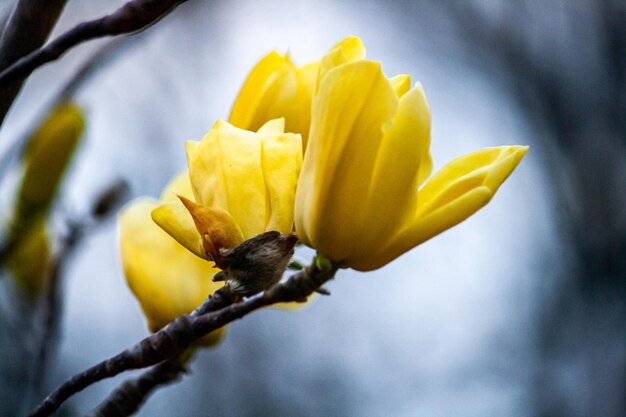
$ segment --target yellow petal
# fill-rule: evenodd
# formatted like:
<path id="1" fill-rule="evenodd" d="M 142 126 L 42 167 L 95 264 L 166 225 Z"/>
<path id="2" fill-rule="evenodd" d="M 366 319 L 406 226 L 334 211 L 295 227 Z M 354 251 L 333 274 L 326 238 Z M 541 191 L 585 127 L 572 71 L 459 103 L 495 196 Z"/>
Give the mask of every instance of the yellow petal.
<path id="1" fill-rule="evenodd" d="M 279 135 L 285 133 L 285 119 L 281 117 L 282 118 L 277 118 L 269 121 L 259 128 L 257 132 L 262 137 L 270 137 Z"/>
<path id="2" fill-rule="evenodd" d="M 203 237 L 202 244 L 203 242 L 204 253 L 210 255 L 210 259 L 215 261 L 218 266 L 222 266 L 220 249 L 231 249 L 240 245 L 244 240 L 241 230 L 230 214 L 222 210 L 206 207 L 198 204 L 180 195 L 180 199 L 191 216 L 195 225 L 198 234 Z"/>
<path id="3" fill-rule="evenodd" d="M 364 59 L 366 54 L 365 48 L 360 38 L 354 36 L 350 36 L 337 43 L 322 59 L 321 58 L 318 82 L 318 86 L 322 79 L 332 69 L 344 64 Z"/>
<path id="4" fill-rule="evenodd" d="M 197 144 L 188 149 L 188 159 L 191 181 L 197 202 L 205 206 L 228 212 L 240 227 L 246 239 L 265 232 L 266 221 L 266 192 L 262 169 L 260 137 L 254 132 L 239 129 L 223 121 L 218 121 L 210 132 Z"/>
<path id="5" fill-rule="evenodd" d="M 289 122 L 287 131 L 295 133 L 300 133 L 302 136 L 303 151 L 306 147 L 310 128 L 312 98 L 317 86 L 317 82 L 320 68 L 320 62 L 314 62 L 298 68 L 297 72 L 298 82 L 297 107 L 299 111 L 298 119 Z"/>
<path id="6" fill-rule="evenodd" d="M 382 246 L 401 229 L 414 219 L 417 206 L 417 191 L 421 179 L 419 174 L 424 171 L 422 165 L 426 162 L 428 170 L 432 164 L 429 153 L 430 131 L 430 115 L 427 102 L 421 86 L 418 85 L 400 98 L 400 103 L 391 125 L 385 129 L 381 145 L 378 151 L 375 165 L 371 172 L 372 182 L 368 194 L 363 196 L 361 204 L 365 206 L 367 225 L 359 234 L 355 234 L 352 255 L 344 261 L 347 266 L 361 258 L 371 256 L 373 249 Z"/>
<path id="7" fill-rule="evenodd" d="M 209 263 L 195 256 L 165 233 L 150 220 L 150 213 L 159 204 L 153 200 L 144 198 L 134 201 L 121 211 L 119 222 L 121 259 L 127 283 L 139 302 L 148 320 L 150 331 L 156 331 L 180 315 L 191 312 L 209 295 L 221 286 L 211 281 L 212 276 L 219 270 L 211 267 Z M 221 328 L 205 339 L 205 343 L 216 342 L 223 331 Z"/>
<path id="8" fill-rule="evenodd" d="M 296 198 L 296 230 L 302 241 L 316 248 L 321 253 L 336 261 L 344 260 L 349 254 L 354 240 L 354 231 L 366 227 L 363 200 L 370 190 L 371 174 L 381 142 L 383 126 L 390 122 L 398 107 L 398 100 L 389 82 L 382 72 L 379 63 L 368 61 L 358 61 L 340 66 L 329 71 L 321 82 L 313 107 L 310 140 L 304 160 Z"/>
<path id="9" fill-rule="evenodd" d="M 269 197 L 269 210 L 265 213 L 269 216 L 265 231 L 276 230 L 286 234 L 290 233 L 293 229 L 293 211 L 296 186 L 302 161 L 302 147 L 300 135 L 291 133 L 277 133 L 279 129 L 270 129 L 278 122 L 274 120 L 269 122 L 258 131 L 262 141 L 262 156 L 263 172 Z"/>
<path id="10" fill-rule="evenodd" d="M 364 270 L 375 269 L 391 261 L 403 253 L 463 221 L 487 204 L 501 185 L 520 162 L 528 148 L 521 146 L 507 146 L 496 148 L 488 148 L 463 156 L 452 161 L 430 179 L 418 193 L 418 209 L 414 222 L 394 237 L 391 243 L 377 253 L 372 253 L 370 257 L 352 265 L 355 269 Z"/>
<path id="11" fill-rule="evenodd" d="M 209 259 L 204 248 L 202 238 L 196 228 L 194 221 L 192 217 L 181 201 L 171 201 L 171 202 L 160 204 L 152 211 L 151 216 L 154 222 L 175 240 L 194 254 L 204 259 Z"/>
<path id="12" fill-rule="evenodd" d="M 411 87 L 410 75 L 402 74 L 390 78 L 389 80 L 392 86 L 398 97 L 402 97 L 405 93 L 409 91 Z"/>
<path id="13" fill-rule="evenodd" d="M 519 163 L 529 147 L 521 146 L 505 146 L 503 147 L 487 148 L 460 157 L 450 162 L 430 179 L 419 192 L 417 217 L 422 217 L 464 194 L 475 187 L 486 186 L 493 195 Z"/>
<path id="14" fill-rule="evenodd" d="M 260 109 L 259 104 L 263 98 L 267 89 L 272 83 L 277 74 L 286 71 L 295 71 L 294 65 L 287 55 L 282 55 L 274 51 L 269 54 L 260 60 L 249 74 L 241 89 L 232 109 L 229 119 L 230 123 L 243 129 L 255 130 L 262 125 L 265 121 L 259 123 L 257 114 Z M 251 125 L 258 123 L 258 126 Z"/>
<path id="15" fill-rule="evenodd" d="M 293 64 L 280 70 L 276 71 L 268 81 L 257 102 L 255 110 L 246 124 L 242 128 L 253 131 L 258 130 L 265 122 L 279 117 L 283 117 L 287 120 L 288 128 L 290 129 L 299 123 L 300 111 L 298 107 L 298 82 L 297 69 Z M 293 120 L 294 126 L 289 126 Z M 236 123 L 232 124 L 239 127 Z"/>

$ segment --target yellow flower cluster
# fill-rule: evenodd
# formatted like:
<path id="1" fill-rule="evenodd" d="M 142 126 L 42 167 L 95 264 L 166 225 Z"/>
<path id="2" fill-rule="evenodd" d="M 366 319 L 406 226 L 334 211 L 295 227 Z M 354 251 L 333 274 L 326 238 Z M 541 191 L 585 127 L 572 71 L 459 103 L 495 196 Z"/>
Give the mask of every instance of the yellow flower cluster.
<path id="1" fill-rule="evenodd" d="M 433 176 L 430 149 L 430 110 L 421 84 L 412 85 L 408 74 L 387 78 L 378 62 L 365 59 L 365 50 L 359 38 L 350 37 L 335 45 L 320 61 L 297 68 L 288 56 L 272 52 L 256 65 L 241 88 L 228 122 L 218 121 L 201 142 L 187 142 L 189 172 L 181 174 L 166 190 L 160 203 L 143 199 L 129 205 L 121 215 L 122 258 L 128 283 L 139 300 L 153 330 L 197 306 L 215 286 L 209 280 L 216 271 L 207 260 L 220 264 L 220 248 L 232 248 L 249 238 L 273 229 L 289 234 L 294 228 L 301 241 L 341 266 L 364 271 L 377 269 L 414 247 L 466 219 L 490 201 L 495 192 L 524 156 L 528 147 L 510 146 L 483 149 L 453 160 Z M 150 211 L 155 222 L 174 240 L 149 221 Z"/>

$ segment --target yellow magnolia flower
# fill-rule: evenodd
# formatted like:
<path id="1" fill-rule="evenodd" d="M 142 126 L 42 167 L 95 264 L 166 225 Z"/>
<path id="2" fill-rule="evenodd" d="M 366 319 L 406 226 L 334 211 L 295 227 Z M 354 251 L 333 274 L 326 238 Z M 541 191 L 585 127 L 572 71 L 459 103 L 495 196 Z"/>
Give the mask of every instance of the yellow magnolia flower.
<path id="1" fill-rule="evenodd" d="M 423 89 L 419 83 L 411 88 L 409 76 L 404 75 L 388 79 L 383 73 L 379 63 L 362 59 L 345 59 L 335 50 L 322 60 L 318 90 L 312 106 L 311 129 L 296 196 L 295 216 L 296 232 L 301 240 L 332 260 L 361 271 L 377 269 L 414 247 L 464 220 L 488 203 L 498 188 L 514 169 L 527 151 L 527 147 L 511 146 L 484 149 L 455 159 L 433 176 L 420 188 L 432 171 L 430 152 L 430 112 Z"/>
<path id="2" fill-rule="evenodd" d="M 153 220 L 181 244 L 200 257 L 214 261 L 220 266 L 220 248 L 233 248 L 245 240 L 271 230 L 289 234 L 293 229 L 293 210 L 295 191 L 302 160 L 301 137 L 297 134 L 284 132 L 284 119 L 278 119 L 267 122 L 256 132 L 239 129 L 223 121 L 218 121 L 210 132 L 199 142 L 187 142 L 187 152 L 189 171 L 195 202 L 187 198 L 163 204 L 152 212 Z"/>
<path id="3" fill-rule="evenodd" d="M 234 104 L 228 121 L 239 128 L 251 130 L 257 130 L 265 123 L 270 120 L 281 117 L 286 118 L 286 131 L 302 134 L 305 149 L 310 125 L 311 103 L 317 86 L 318 76 L 321 67 L 323 73 L 325 67 L 349 60 L 362 59 L 365 51 L 359 38 L 353 37 L 348 37 L 334 46 L 324 60 L 297 67 L 291 60 L 288 54 L 283 54 L 273 51 L 260 60 L 252 70 L 245 81 Z"/>
<path id="4" fill-rule="evenodd" d="M 151 211 L 159 206 L 161 202 L 148 198 L 141 198 L 132 202 L 121 211 L 119 221 L 121 259 L 126 280 L 131 290 L 139 302 L 148 322 L 148 326 L 151 331 L 157 331 L 182 314 L 189 313 L 202 303 L 207 296 L 217 290 L 222 285 L 212 282 L 212 277 L 219 269 L 214 268 L 206 261 L 197 257 L 173 239 L 151 220 Z M 191 186 L 188 176 L 188 172 L 184 172 L 175 178 L 165 189 L 162 196 L 162 201 L 172 201 L 177 199 L 176 194 L 192 198 Z M 210 333 L 202 340 L 203 344 L 210 345 L 219 341 L 224 332 L 223 328 Z"/>

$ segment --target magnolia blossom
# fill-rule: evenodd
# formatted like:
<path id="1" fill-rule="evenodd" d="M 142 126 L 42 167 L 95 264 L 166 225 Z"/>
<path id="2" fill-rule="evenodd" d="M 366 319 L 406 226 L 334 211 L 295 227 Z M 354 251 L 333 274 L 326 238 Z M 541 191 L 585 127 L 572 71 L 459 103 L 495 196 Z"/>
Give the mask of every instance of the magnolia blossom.
<path id="1" fill-rule="evenodd" d="M 218 121 L 210 132 L 199 142 L 187 142 L 189 173 L 195 201 L 185 198 L 180 202 L 165 203 L 153 211 L 152 216 L 155 222 L 180 243 L 196 255 L 219 263 L 219 250 L 233 248 L 245 240 L 271 230 L 289 234 L 293 229 L 293 209 L 296 187 L 302 159 L 301 140 L 300 135 L 284 132 L 284 119 L 277 119 L 268 122 L 255 132 L 239 129 L 223 121 Z"/>
<path id="2" fill-rule="evenodd" d="M 383 74 L 380 63 L 364 59 L 364 49 L 358 38 L 351 41 L 333 49 L 321 62 L 317 91 L 313 102 L 309 138 L 296 195 L 295 216 L 296 232 L 302 241 L 330 259 L 344 266 L 364 271 L 377 269 L 414 247 L 466 219 L 489 202 L 498 188 L 514 169 L 527 151 L 527 147 L 511 146 L 483 149 L 455 159 L 429 179 L 432 168 L 430 152 L 430 110 L 420 83 L 412 87 L 409 76 L 404 75 L 388 78 Z"/>

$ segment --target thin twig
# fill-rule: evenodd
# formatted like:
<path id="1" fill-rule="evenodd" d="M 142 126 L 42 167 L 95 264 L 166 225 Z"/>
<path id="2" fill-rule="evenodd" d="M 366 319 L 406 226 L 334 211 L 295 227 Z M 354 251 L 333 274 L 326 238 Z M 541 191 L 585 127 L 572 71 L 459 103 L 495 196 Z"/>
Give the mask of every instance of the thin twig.
<path id="1" fill-rule="evenodd" d="M 186 372 L 184 355 L 179 355 L 158 364 L 137 378 L 128 380 L 121 385 L 102 403 L 96 408 L 86 415 L 86 417 L 120 417 L 129 416 L 135 413 L 147 399 L 152 392 L 157 388 L 175 382 L 181 378 L 182 374 Z"/>
<path id="2" fill-rule="evenodd" d="M 287 281 L 276 284 L 264 292 L 211 313 L 196 316 L 182 315 L 162 329 L 130 348 L 70 378 L 47 397 L 29 417 L 37 417 L 48 416 L 57 409 L 71 396 L 92 384 L 129 370 L 148 367 L 178 355 L 198 339 L 215 330 L 260 308 L 281 302 L 301 301 L 310 295 L 327 281 L 333 278 L 336 271 L 335 267 L 319 268 L 315 262 L 312 266 L 291 276 Z"/>
<path id="3" fill-rule="evenodd" d="M 0 38 L 0 70 L 3 71 L 20 59 L 43 45 L 61 13 L 67 0 L 19 0 L 9 17 Z M 4 84 L 0 90 L 0 126 L 11 105 L 22 86 L 22 82 L 26 77 L 14 80 L 17 82 Z"/>
<path id="4" fill-rule="evenodd" d="M 187 351 L 183 353 L 158 364 L 138 377 L 124 382 L 116 389 L 99 405 L 89 413 L 86 417 L 122 417 L 129 416 L 135 413 L 152 393 L 155 389 L 179 380 L 186 371 L 185 364 L 191 358 Z M 226 286 L 215 292 L 212 297 L 207 298 L 204 303 L 190 314 L 195 317 L 221 309 L 232 303 L 238 299 Z"/>
<path id="5" fill-rule="evenodd" d="M 31 53 L 13 64 L 0 74 L 0 87 L 5 88 L 12 83 L 26 78 L 37 68 L 47 63 L 57 59 L 70 49 L 81 43 L 102 37 L 119 35 L 131 33 L 144 29 L 155 23 L 176 7 L 187 0 L 131 0 L 109 15 L 93 20 L 81 23 L 58 37 L 43 47 Z"/>
<path id="6" fill-rule="evenodd" d="M 91 56 L 86 59 L 71 77 L 66 82 L 49 102 L 43 106 L 44 110 L 41 115 L 36 117 L 39 121 L 47 115 L 62 102 L 67 101 L 71 101 L 75 95 L 86 82 L 98 71 L 102 70 L 105 65 L 110 63 L 122 51 L 131 44 L 130 38 L 122 38 L 111 41 L 94 52 Z M 16 159 L 17 155 L 22 155 L 25 148 L 32 133 L 31 131 L 13 139 L 11 143 L 7 145 L 0 155 L 0 180 L 8 173 L 12 165 L 12 160 Z"/>
<path id="7" fill-rule="evenodd" d="M 43 329 L 35 362 L 33 369 L 40 374 L 33 381 L 32 392 L 39 393 L 41 387 L 45 381 L 45 377 L 48 366 L 48 358 L 57 332 L 59 311 L 61 302 L 61 283 L 63 274 L 67 263 L 77 248 L 80 241 L 84 234 L 81 226 L 77 224 L 70 227 L 69 231 L 62 241 L 59 253 L 52 261 L 49 271 L 49 276 L 44 295 L 43 306 L 43 318 L 42 316 Z"/>

